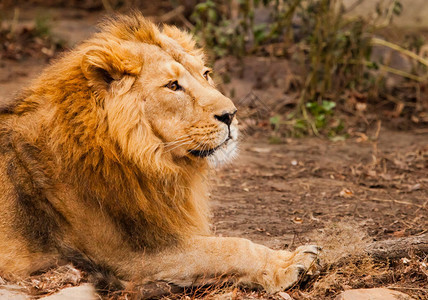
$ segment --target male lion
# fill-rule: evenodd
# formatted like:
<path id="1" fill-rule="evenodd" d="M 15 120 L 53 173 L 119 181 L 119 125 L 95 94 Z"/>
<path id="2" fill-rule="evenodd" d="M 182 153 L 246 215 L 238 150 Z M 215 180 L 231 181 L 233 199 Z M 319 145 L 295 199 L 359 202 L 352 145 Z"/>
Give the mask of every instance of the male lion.
<path id="1" fill-rule="evenodd" d="M 0 274 L 10 277 L 23 277 L 61 263 L 71 262 L 90 271 L 101 271 L 121 280 L 139 283 L 164 281 L 183 286 L 207 282 L 219 276 L 225 276 L 247 286 L 262 287 L 270 293 L 283 290 L 295 283 L 300 273 L 313 270 L 319 250 L 316 246 L 301 246 L 295 252 L 276 251 L 241 238 L 213 237 L 210 232 L 205 175 L 211 166 L 228 160 L 235 154 L 237 135 L 236 109 L 231 101 L 215 89 L 201 51 L 187 33 L 166 25 L 161 29 L 137 14 L 130 16 L 117 16 L 103 23 L 99 32 L 47 68 L 42 75 L 11 104 L 0 108 Z"/>

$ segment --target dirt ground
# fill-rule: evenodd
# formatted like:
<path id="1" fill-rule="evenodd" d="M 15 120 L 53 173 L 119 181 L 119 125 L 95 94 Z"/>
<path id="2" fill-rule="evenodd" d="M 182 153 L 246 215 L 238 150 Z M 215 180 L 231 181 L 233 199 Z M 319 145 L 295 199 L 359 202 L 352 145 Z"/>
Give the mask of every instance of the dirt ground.
<path id="1" fill-rule="evenodd" d="M 325 231 L 333 226 L 342 227 L 351 226 L 355 232 L 355 238 L 368 242 L 422 234 L 428 232 L 428 132 L 421 130 L 393 131 L 383 124 L 374 122 L 370 131 L 355 134 L 343 141 L 335 142 L 319 138 L 289 138 L 282 144 L 270 144 L 268 130 L 249 135 L 244 129 L 239 156 L 234 163 L 212 173 L 213 183 L 211 196 L 213 209 L 213 228 L 216 235 L 244 237 L 274 248 L 292 249 L 307 242 L 318 242 L 328 247 L 329 240 L 320 238 L 325 235 Z M 0 60 L 0 101 L 5 101 L 38 74 L 47 63 L 47 58 L 28 57 L 18 61 Z M 404 266 L 397 263 L 393 280 L 363 281 L 359 283 L 346 282 L 348 287 L 366 287 L 379 286 L 394 287 L 419 299 L 428 299 L 428 278 L 398 276 Z M 75 14 L 67 19 L 62 18 L 55 30 L 59 34 L 64 31 L 70 45 L 88 36 L 92 31 L 96 18 L 87 19 Z M 339 288 L 316 298 L 311 298 L 310 293 L 292 292 L 295 299 L 333 299 Z M 339 239 L 341 231 L 335 231 Z M 245 295 L 240 298 L 251 298 Z"/>
<path id="2" fill-rule="evenodd" d="M 308 243 L 318 243 L 324 247 L 327 256 L 337 256 L 331 261 L 336 261 L 347 254 L 355 255 L 370 242 L 424 234 L 428 228 L 428 134 L 381 130 L 377 142 L 352 138 L 342 142 L 334 142 L 317 138 L 289 139 L 286 144 L 276 145 L 269 144 L 266 137 L 248 138 L 242 143 L 240 156 L 235 163 L 217 172 L 212 196 L 214 207 L 214 227 L 217 235 L 245 237 L 277 249 L 293 249 L 297 246 Z M 428 299 L 427 277 L 405 276 L 405 267 L 401 261 L 397 264 L 383 265 L 381 274 L 373 274 L 373 265 L 366 270 L 352 275 L 344 273 L 330 279 L 335 283 L 341 282 L 338 287 L 333 284 L 324 292 L 313 295 L 313 288 L 302 289 L 310 293 L 295 291 L 290 294 L 297 299 L 332 299 L 342 288 L 359 288 L 382 287 L 396 288 L 418 299 Z M 421 261 L 426 260 L 426 256 L 412 258 Z M 418 265 L 414 265 L 408 269 L 418 270 Z"/>
<path id="3" fill-rule="evenodd" d="M 428 135 L 381 130 L 378 142 L 350 140 L 342 142 L 332 142 L 317 138 L 289 139 L 287 143 L 282 145 L 270 145 L 264 137 L 246 139 L 241 146 L 241 154 L 235 163 L 217 172 L 212 197 L 214 203 L 215 221 L 215 229 L 218 234 L 242 236 L 275 247 L 289 247 L 309 241 L 308 234 L 322 228 L 329 222 L 356 222 L 372 239 L 377 240 L 400 236 L 420 234 L 428 230 L 428 217 L 426 213 L 428 208 Z"/>

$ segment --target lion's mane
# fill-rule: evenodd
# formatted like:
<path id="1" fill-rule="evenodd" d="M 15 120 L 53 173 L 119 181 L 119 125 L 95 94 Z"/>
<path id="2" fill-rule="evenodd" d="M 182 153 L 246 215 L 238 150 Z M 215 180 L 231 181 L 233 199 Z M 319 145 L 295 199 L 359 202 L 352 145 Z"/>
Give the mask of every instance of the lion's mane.
<path id="1" fill-rule="evenodd" d="M 129 242 L 136 248 L 155 249 L 178 241 L 190 232 L 204 234 L 209 232 L 205 174 L 207 170 L 207 164 L 188 159 L 176 160 L 156 141 L 154 134 L 144 115 L 135 112 L 132 87 L 144 61 L 120 45 L 130 41 L 137 41 L 158 46 L 163 51 L 178 59 L 181 54 L 163 36 L 168 36 L 178 42 L 186 52 L 196 56 L 203 55 L 188 35 L 173 27 L 164 26 L 161 30 L 138 14 L 130 16 L 117 16 L 103 22 L 95 36 L 53 63 L 12 105 L 2 108 L 1 122 L 3 135 L 1 142 L 3 146 L 13 144 L 18 154 L 27 157 L 23 162 L 32 179 L 31 184 L 44 191 L 54 191 L 60 182 L 66 182 L 73 187 L 73 192 L 76 196 L 62 201 L 74 201 L 78 199 L 88 203 L 97 203 L 103 212 L 111 217 Z M 124 77 L 119 85 L 112 85 L 109 92 L 128 104 L 117 107 L 117 114 L 108 115 L 104 107 L 107 101 L 106 84 L 120 75 Z M 19 118 L 28 120 L 25 125 L 13 126 Z M 109 129 L 109 120 L 122 125 Z M 12 133 L 5 128 L 14 128 Z M 139 142 L 137 147 L 134 142 L 137 138 Z"/>

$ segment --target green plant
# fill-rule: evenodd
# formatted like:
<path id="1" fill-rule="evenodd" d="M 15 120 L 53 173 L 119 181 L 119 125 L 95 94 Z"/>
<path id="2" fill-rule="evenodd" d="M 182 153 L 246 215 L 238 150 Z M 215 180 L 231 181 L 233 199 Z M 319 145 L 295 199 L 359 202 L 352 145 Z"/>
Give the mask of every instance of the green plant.
<path id="1" fill-rule="evenodd" d="M 239 57 L 246 55 L 266 55 L 267 45 L 275 44 L 283 49 L 280 53 L 287 55 L 291 44 L 295 44 L 293 48 L 302 68 L 305 81 L 301 89 L 295 111 L 286 116 L 287 125 L 293 127 L 298 132 L 304 131 L 318 135 L 321 131 L 328 134 L 341 131 L 341 126 L 336 126 L 338 122 L 327 121 L 335 117 L 332 112 L 334 106 L 327 110 L 326 103 L 339 103 L 347 89 L 362 92 L 378 91 L 383 78 L 377 78 L 373 70 L 397 74 L 407 79 L 420 82 L 427 80 L 427 76 L 417 75 L 426 71 L 426 61 L 411 51 L 375 37 L 379 29 L 385 27 L 391 23 L 394 17 L 402 12 L 403 7 L 399 0 L 392 0 L 379 2 L 373 17 L 349 17 L 342 0 L 237 0 L 238 5 L 234 6 L 235 1 L 223 0 L 208 0 L 197 5 L 192 16 L 195 26 L 194 32 L 207 47 L 212 50 L 215 56 L 233 55 Z M 371 60 L 372 48 L 376 45 L 382 45 L 406 55 L 415 60 L 416 66 L 411 74 Z M 270 12 L 269 19 L 257 22 L 255 17 L 261 7 Z M 421 48 L 421 40 L 415 40 L 410 44 L 415 51 Z M 283 121 L 272 122 L 275 131 L 283 125 Z M 270 51 L 268 55 L 276 55 Z M 329 132 L 325 127 L 331 127 Z"/>
<path id="2" fill-rule="evenodd" d="M 333 140 L 341 140 L 347 137 L 343 134 L 344 124 L 342 120 L 335 116 L 336 103 L 332 101 L 324 100 L 320 103 L 316 102 L 306 102 L 306 109 L 313 119 L 313 126 L 317 132 L 321 132 Z M 282 135 L 290 135 L 296 137 L 300 137 L 306 135 L 309 124 L 307 119 L 301 117 L 294 112 L 290 112 L 285 118 L 280 115 L 275 115 L 268 120 L 272 128 L 272 134 L 270 138 L 271 143 L 278 143 L 281 139 Z"/>
<path id="3" fill-rule="evenodd" d="M 239 0 L 237 9 L 233 7 L 232 1 L 212 0 L 208 0 L 196 5 L 193 13 L 191 19 L 195 24 L 194 33 L 199 37 L 201 42 L 206 46 L 213 51 L 216 56 L 234 55 L 240 57 L 247 54 L 259 51 L 261 46 L 273 41 L 278 40 L 283 33 L 289 31 L 293 15 L 301 0 L 284 1 L 270 0 Z M 255 9 L 261 6 L 270 7 L 272 22 L 266 23 L 254 23 Z"/>
<path id="4" fill-rule="evenodd" d="M 315 126 L 319 129 L 320 128 L 324 128 L 329 120 L 329 116 L 330 117 L 333 115 L 336 104 L 336 102 L 323 100 L 321 104 L 317 102 L 310 102 L 306 103 L 306 106 L 314 118 L 315 122 Z"/>
<path id="5" fill-rule="evenodd" d="M 35 34 L 42 37 L 47 37 L 51 36 L 51 19 L 48 15 L 44 14 L 37 14 L 35 18 Z"/>
<path id="6" fill-rule="evenodd" d="M 223 56 L 231 54 L 233 55 L 240 56 L 245 53 L 244 47 L 245 41 L 245 32 L 243 32 L 241 26 L 235 26 L 232 20 L 222 15 L 218 3 L 211 0 L 207 0 L 207 1 L 197 4 L 191 18 L 194 21 L 195 25 L 194 31 L 207 48 L 212 50 L 216 56 Z"/>

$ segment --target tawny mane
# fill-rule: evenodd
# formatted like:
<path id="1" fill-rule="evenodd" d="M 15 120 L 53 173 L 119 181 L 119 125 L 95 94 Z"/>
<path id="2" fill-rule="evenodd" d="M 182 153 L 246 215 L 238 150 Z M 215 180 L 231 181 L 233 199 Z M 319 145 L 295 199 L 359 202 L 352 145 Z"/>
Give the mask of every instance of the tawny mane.
<path id="1" fill-rule="evenodd" d="M 127 41 L 156 45 L 180 63 L 184 55 L 191 55 L 203 60 L 203 55 L 189 35 L 174 27 L 164 26 L 162 30 L 138 14 L 129 16 L 119 16 L 108 19 L 100 25 L 100 31 L 77 48 L 66 54 L 47 69 L 23 95 L 11 110 L 30 119 L 32 124 L 25 128 L 34 138 L 34 142 L 41 151 L 38 159 L 50 169 L 42 171 L 50 177 L 43 182 L 43 189 L 54 189 L 49 182 L 64 182 L 72 188 L 78 199 L 90 205 L 96 205 L 117 224 L 130 244 L 137 248 L 152 249 L 176 242 L 191 232 L 205 234 L 209 232 L 205 174 L 207 167 L 205 163 L 196 163 L 188 159 L 176 160 L 163 151 L 155 140 L 153 132 L 142 115 L 138 127 L 145 146 L 138 150 L 139 160 L 135 159 L 122 144 L 132 145 L 133 141 L 128 139 L 135 126 L 123 125 L 123 129 L 113 136 L 107 121 L 108 117 L 104 107 L 107 95 L 113 93 L 120 98 L 132 90 L 132 85 L 144 61 L 126 48 L 120 46 Z M 108 80 L 120 79 L 118 84 L 107 88 Z"/>

